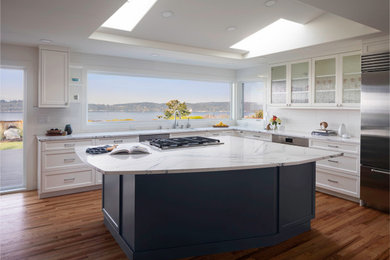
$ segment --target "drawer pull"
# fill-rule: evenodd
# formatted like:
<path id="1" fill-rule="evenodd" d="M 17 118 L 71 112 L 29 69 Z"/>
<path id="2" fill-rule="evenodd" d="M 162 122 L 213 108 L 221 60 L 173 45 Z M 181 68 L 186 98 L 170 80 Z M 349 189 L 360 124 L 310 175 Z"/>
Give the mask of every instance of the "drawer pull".
<path id="1" fill-rule="evenodd" d="M 71 178 L 66 178 L 65 177 L 64 182 L 73 181 L 75 180 L 75 177 Z"/>
<path id="2" fill-rule="evenodd" d="M 74 158 L 70 158 L 68 159 L 64 159 L 64 163 L 68 163 L 73 162 L 76 160 Z"/>
<path id="3" fill-rule="evenodd" d="M 333 183 L 337 183 L 339 182 L 331 179 L 328 179 L 329 182 Z"/>
<path id="4" fill-rule="evenodd" d="M 64 147 L 74 147 L 76 145 L 74 144 L 64 144 Z"/>
<path id="5" fill-rule="evenodd" d="M 253 137 L 261 138 L 261 136 L 257 135 L 253 135 Z"/>
<path id="6" fill-rule="evenodd" d="M 335 160 L 330 160 L 329 158 L 328 162 L 335 163 L 339 163 L 339 161 Z"/>
<path id="7" fill-rule="evenodd" d="M 115 140 L 112 142 L 117 143 L 122 143 L 124 141 L 122 140 Z"/>
<path id="8" fill-rule="evenodd" d="M 335 148 L 339 148 L 339 146 L 335 145 L 329 145 L 328 143 L 328 147 Z"/>

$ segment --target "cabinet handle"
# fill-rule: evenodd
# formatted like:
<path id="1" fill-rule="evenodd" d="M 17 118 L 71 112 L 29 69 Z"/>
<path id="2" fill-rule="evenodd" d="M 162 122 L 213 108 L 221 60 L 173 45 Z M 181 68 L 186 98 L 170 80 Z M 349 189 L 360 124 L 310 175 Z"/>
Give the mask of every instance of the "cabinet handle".
<path id="1" fill-rule="evenodd" d="M 122 143 L 124 141 L 122 140 L 115 140 L 112 142 L 117 143 Z"/>
<path id="2" fill-rule="evenodd" d="M 260 138 L 262 137 L 258 135 L 253 135 L 253 137 Z"/>
<path id="3" fill-rule="evenodd" d="M 374 169 L 371 169 L 371 172 L 380 173 L 386 174 L 390 174 L 390 172 L 383 171 Z"/>
<path id="4" fill-rule="evenodd" d="M 76 160 L 74 158 L 70 158 L 68 159 L 64 159 L 64 163 L 68 163 L 73 162 Z"/>
<path id="5" fill-rule="evenodd" d="M 339 163 L 339 161 L 335 160 L 330 160 L 329 158 L 328 162 L 337 163 Z"/>
<path id="6" fill-rule="evenodd" d="M 333 183 L 337 183 L 339 182 L 331 179 L 328 179 L 329 182 Z"/>
<path id="7" fill-rule="evenodd" d="M 335 145 L 328 145 L 328 147 L 335 148 L 339 148 L 339 146 Z"/>
<path id="8" fill-rule="evenodd" d="M 64 147 L 74 147 L 76 145 L 74 144 L 64 144 Z"/>
<path id="9" fill-rule="evenodd" d="M 66 178 L 65 177 L 64 182 L 69 181 L 74 181 L 75 179 L 75 177 L 71 178 Z"/>

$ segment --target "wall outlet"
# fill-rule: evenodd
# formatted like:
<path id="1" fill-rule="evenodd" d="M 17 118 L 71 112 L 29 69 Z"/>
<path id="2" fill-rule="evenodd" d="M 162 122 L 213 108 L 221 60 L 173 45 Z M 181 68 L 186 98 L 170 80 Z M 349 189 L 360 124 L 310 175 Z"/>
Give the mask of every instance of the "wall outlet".
<path id="1" fill-rule="evenodd" d="M 73 94 L 73 101 L 78 102 L 79 100 L 79 94 Z"/>

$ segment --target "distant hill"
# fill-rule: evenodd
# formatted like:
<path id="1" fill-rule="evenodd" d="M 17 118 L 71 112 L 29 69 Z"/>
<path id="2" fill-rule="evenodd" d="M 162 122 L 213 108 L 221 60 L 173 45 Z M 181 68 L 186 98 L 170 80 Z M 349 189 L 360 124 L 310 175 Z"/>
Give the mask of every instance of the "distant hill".
<path id="1" fill-rule="evenodd" d="M 112 105 L 100 104 L 88 104 L 88 111 L 91 112 L 110 112 L 108 111 L 117 112 L 162 112 L 167 108 L 165 103 L 142 102 L 136 103 L 116 104 Z M 203 102 L 201 103 L 187 103 L 187 107 L 194 112 L 226 112 L 230 111 L 230 102 Z"/>
<path id="2" fill-rule="evenodd" d="M 4 100 L 0 100 L 0 112 L 23 112 L 23 101 L 21 100 L 14 100 L 8 101 Z"/>

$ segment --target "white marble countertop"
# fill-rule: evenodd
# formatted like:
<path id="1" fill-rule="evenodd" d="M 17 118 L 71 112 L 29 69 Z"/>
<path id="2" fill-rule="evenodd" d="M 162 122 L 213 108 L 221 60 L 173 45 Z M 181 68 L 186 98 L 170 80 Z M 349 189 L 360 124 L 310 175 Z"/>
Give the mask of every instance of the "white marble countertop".
<path id="1" fill-rule="evenodd" d="M 153 149 L 146 145 L 151 150 L 151 154 L 142 154 L 132 155 L 124 154 L 112 155 L 108 154 L 90 155 L 85 152 L 87 146 L 80 146 L 75 148 L 76 153 L 80 157 L 82 161 L 99 171 L 105 174 L 163 174 L 217 171 L 263 168 L 270 167 L 296 165 L 316 161 L 333 157 L 341 156 L 342 153 L 275 143 L 232 136 L 221 136 L 217 138 L 224 144 L 207 146 L 166 150 L 162 150 Z M 139 143 L 134 143 L 134 145 L 139 145 Z"/>
<path id="2" fill-rule="evenodd" d="M 215 128 L 211 127 L 201 128 L 175 129 L 148 130 L 127 131 L 119 132 L 110 132 L 88 133 L 83 133 L 75 134 L 64 136 L 37 136 L 38 141 L 62 141 L 82 139 L 89 138 L 112 138 L 129 136 L 133 136 L 155 134 L 180 133 L 188 132 L 207 131 L 236 130 L 241 131 L 245 131 L 283 135 L 294 137 L 299 137 L 312 139 L 316 139 L 328 141 L 341 142 L 359 144 L 360 142 L 360 138 L 342 138 L 338 136 L 315 136 L 311 135 L 311 131 L 309 132 L 291 131 L 273 131 L 271 130 L 269 131 L 262 129 L 251 127 L 232 126 L 227 128 Z"/>

